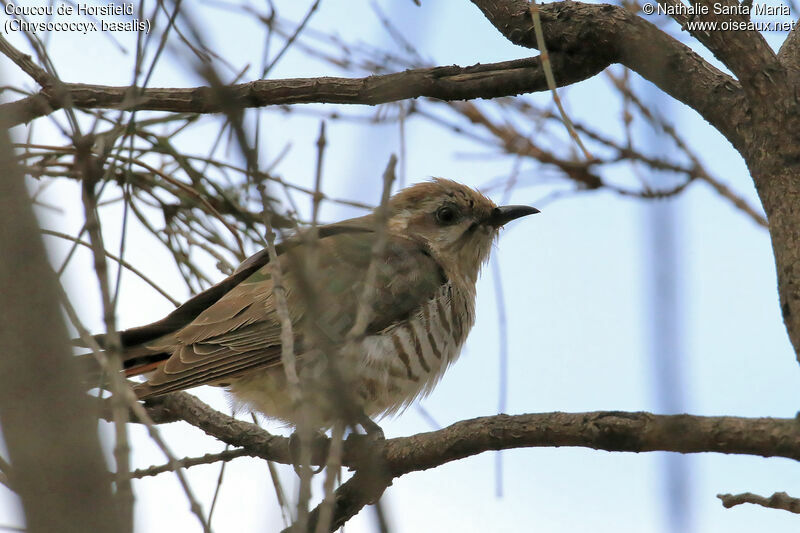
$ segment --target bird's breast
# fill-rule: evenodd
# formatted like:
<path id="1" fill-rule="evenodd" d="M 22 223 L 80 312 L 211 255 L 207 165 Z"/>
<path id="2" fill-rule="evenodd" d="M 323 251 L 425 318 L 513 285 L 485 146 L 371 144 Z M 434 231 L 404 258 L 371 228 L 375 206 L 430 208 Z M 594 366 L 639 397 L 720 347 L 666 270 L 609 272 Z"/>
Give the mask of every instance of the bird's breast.
<path id="1" fill-rule="evenodd" d="M 411 404 L 416 398 L 426 396 L 438 382 L 449 365 L 456 360 L 474 322 L 474 295 L 449 283 L 442 286 L 433 297 L 409 315 L 408 319 L 394 324 L 375 335 L 369 336 L 362 341 L 362 364 L 359 369 L 361 386 L 359 392 L 365 404 L 365 411 L 371 416 L 382 414 L 394 414 Z"/>

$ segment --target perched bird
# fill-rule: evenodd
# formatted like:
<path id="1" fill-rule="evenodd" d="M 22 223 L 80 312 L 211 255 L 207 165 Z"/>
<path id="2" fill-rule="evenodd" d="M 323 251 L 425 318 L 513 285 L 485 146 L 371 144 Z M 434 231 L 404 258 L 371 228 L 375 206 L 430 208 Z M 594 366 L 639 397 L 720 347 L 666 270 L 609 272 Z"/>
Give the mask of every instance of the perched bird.
<path id="1" fill-rule="evenodd" d="M 279 245 L 278 251 L 287 310 L 291 320 L 298 371 L 304 384 L 303 395 L 316 412 L 310 423 L 319 428 L 329 427 L 343 412 L 337 405 L 337 389 L 356 403 L 356 411 L 369 417 L 399 412 L 420 396 L 428 394 L 458 356 L 475 319 L 475 284 L 482 264 L 486 262 L 499 229 L 510 221 L 539 211 L 529 206 L 498 206 L 477 191 L 450 180 L 436 179 L 406 188 L 389 198 L 384 250 L 375 259 L 374 291 L 366 331 L 355 340 L 346 338 L 354 324 L 379 232 L 375 213 L 318 228 L 318 239 L 312 243 L 298 234 Z M 206 384 L 228 387 L 236 404 L 295 425 L 298 419 L 297 407 L 291 399 L 281 356 L 281 331 L 267 250 L 248 259 L 232 276 L 195 297 L 158 322 L 122 332 L 124 368 L 128 376 L 149 373 L 148 380 L 134 388 L 141 399 Z M 345 350 L 345 340 L 355 344 Z"/>

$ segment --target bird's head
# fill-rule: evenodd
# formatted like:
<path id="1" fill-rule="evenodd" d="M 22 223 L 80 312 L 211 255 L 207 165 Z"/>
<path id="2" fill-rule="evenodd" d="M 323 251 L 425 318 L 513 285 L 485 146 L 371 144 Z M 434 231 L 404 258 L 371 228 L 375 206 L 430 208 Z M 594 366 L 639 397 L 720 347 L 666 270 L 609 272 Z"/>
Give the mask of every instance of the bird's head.
<path id="1" fill-rule="evenodd" d="M 488 259 L 493 242 L 504 223 L 539 211 L 531 206 L 497 206 L 487 197 L 475 190 L 450 180 L 438 178 L 431 181 L 417 184 L 400 191 L 390 199 L 389 231 L 423 242 L 444 269 L 448 277 L 475 284 L 481 265 Z"/>

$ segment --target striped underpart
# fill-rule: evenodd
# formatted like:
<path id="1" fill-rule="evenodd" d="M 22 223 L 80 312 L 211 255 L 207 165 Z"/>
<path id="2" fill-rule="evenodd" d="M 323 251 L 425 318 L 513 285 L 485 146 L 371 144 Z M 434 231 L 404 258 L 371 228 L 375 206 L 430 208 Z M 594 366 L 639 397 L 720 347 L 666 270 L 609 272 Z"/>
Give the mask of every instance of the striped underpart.
<path id="1" fill-rule="evenodd" d="M 407 407 L 417 398 L 426 396 L 438 382 L 445 370 L 457 359 L 469 331 L 474 321 L 474 297 L 455 288 L 451 283 L 446 283 L 437 293 L 406 320 L 388 327 L 379 334 L 366 338 L 363 343 L 364 363 L 362 369 L 360 394 L 365 404 L 365 411 L 371 416 L 396 413 Z"/>

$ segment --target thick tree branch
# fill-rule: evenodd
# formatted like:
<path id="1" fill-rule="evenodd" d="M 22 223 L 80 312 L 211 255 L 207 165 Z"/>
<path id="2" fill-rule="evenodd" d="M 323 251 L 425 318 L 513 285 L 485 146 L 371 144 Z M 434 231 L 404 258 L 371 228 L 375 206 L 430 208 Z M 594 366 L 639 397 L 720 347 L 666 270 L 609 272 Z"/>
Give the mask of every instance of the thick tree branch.
<path id="1" fill-rule="evenodd" d="M 787 70 L 792 75 L 794 83 L 796 84 L 800 75 L 800 31 L 795 27 L 789 34 L 781 46 L 778 54 L 778 58 Z"/>
<path id="2" fill-rule="evenodd" d="M 491 416 L 462 421 L 440 430 L 375 443 L 360 437 L 346 440 L 342 464 L 356 469 L 356 474 L 337 491 L 333 524 L 338 527 L 366 505 L 377 500 L 393 479 L 411 472 L 424 470 L 491 450 L 531 447 L 584 447 L 598 450 L 634 452 L 663 451 L 694 453 L 710 452 L 778 457 L 800 460 L 800 421 L 793 419 L 727 417 L 709 417 L 685 415 L 657 415 L 641 412 L 611 412 L 557 413 Z M 290 463 L 288 439 L 272 435 L 256 425 L 237 420 L 215 411 L 185 392 L 166 396 L 150 406 L 151 415 L 158 421 L 184 420 L 226 443 L 248 449 L 253 455 L 283 463 Z M 324 464 L 328 440 L 320 439 L 313 446 L 313 464 Z M 370 461 L 371 468 L 364 468 L 366 458 Z"/>
<path id="3" fill-rule="evenodd" d="M 179 88 L 154 88 L 139 90 L 129 87 L 116 87 L 70 83 L 62 84 L 57 94 L 46 88 L 39 94 L 0 106 L 0 116 L 3 124 L 13 126 L 53 112 L 68 103 L 77 108 L 109 108 L 201 113 L 215 113 L 238 107 L 244 108 L 305 103 L 340 103 L 373 105 L 424 96 L 445 100 L 500 97 L 545 90 L 546 84 L 539 57 L 524 59 L 469 67 L 449 66 L 409 70 L 397 73 L 361 78 L 322 77 L 275 80 L 259 80 L 227 87 L 222 91 L 211 87 Z M 586 79 L 602 71 L 609 64 L 601 57 L 579 58 L 566 54 L 553 53 L 550 60 L 562 86 Z"/>
<path id="4" fill-rule="evenodd" d="M 643 452 L 648 451 L 667 451 L 685 453 L 710 452 L 778 457 L 800 460 L 800 421 L 794 419 L 696 416 L 690 415 L 658 415 L 642 412 L 599 411 L 584 413 L 552 413 L 490 416 L 461 421 L 441 430 L 386 440 L 384 457 L 394 477 L 414 471 L 432 468 L 448 462 L 491 450 L 527 447 L 571 446 L 611 451 Z M 212 409 L 187 393 L 173 393 L 147 405 L 155 422 L 184 420 L 226 443 L 256 451 L 258 456 L 282 463 L 289 463 L 288 439 L 270 434 L 256 425 L 240 421 Z M 361 447 L 360 438 L 346 443 L 343 465 L 354 466 Z M 320 464 L 325 454 L 316 456 L 314 463 Z"/>
<path id="5" fill-rule="evenodd" d="M 772 49 L 759 31 L 746 27 L 751 17 L 739 13 L 742 8 L 737 0 L 692 0 L 691 5 L 707 9 L 708 13 L 693 16 L 692 20 L 699 23 L 708 22 L 717 24 L 718 28 L 714 30 L 694 30 L 688 31 L 705 46 L 725 65 L 732 71 L 740 81 L 751 103 L 756 103 L 766 96 L 775 94 L 785 88 L 784 80 L 785 72 Z M 737 30 L 723 30 L 721 26 L 723 22 L 739 25 Z M 681 6 L 680 0 L 666 0 L 669 5 Z M 683 25 L 685 17 L 678 16 L 674 18 Z M 718 10 L 731 14 L 716 14 Z"/>
<path id="6" fill-rule="evenodd" d="M 577 62 L 601 56 L 608 63 L 619 63 L 636 72 L 676 99 L 693 108 L 721 132 L 739 149 L 742 145 L 741 129 L 746 126 L 748 118 L 748 105 L 741 87 L 737 81 L 715 68 L 688 47 L 669 36 L 650 23 L 619 6 L 586 4 L 575 2 L 557 2 L 539 6 L 545 39 L 549 52 L 573 55 Z M 537 48 L 528 3 L 524 0 L 472 0 L 494 26 L 513 43 L 530 48 Z"/>
<path id="7" fill-rule="evenodd" d="M 409 70 L 404 72 L 356 79 L 326 77 L 279 80 L 259 80 L 232 86 L 221 92 L 210 87 L 145 89 L 67 83 L 59 85 L 58 91 L 46 87 L 37 95 L 0 106 L 0 116 L 5 124 L 16 125 L 50 113 L 68 104 L 80 108 L 113 108 L 202 113 L 222 112 L 226 106 L 251 107 L 305 103 L 340 103 L 373 105 L 424 96 L 445 100 L 500 97 L 547 89 L 539 58 L 521 60 L 468 67 L 451 66 Z M 741 146 L 739 132 L 748 117 L 748 107 L 739 83 L 713 67 L 690 49 L 651 24 L 618 6 L 559 2 L 541 6 L 542 23 L 556 82 L 563 86 L 591 77 L 612 63 L 620 63 L 637 72 L 675 98 L 696 110 L 723 133 L 737 148 Z M 515 44 L 536 48 L 528 6 L 524 0 L 472 0 L 495 26 Z"/>
<path id="8" fill-rule="evenodd" d="M 258 425 L 238 420 L 215 410 L 188 393 L 177 392 L 150 400 L 145 405 L 154 423 L 166 423 L 183 420 L 222 441 L 240 447 L 253 451 L 260 457 L 285 464 L 291 464 L 288 439 L 270 434 Z"/>
<path id="9" fill-rule="evenodd" d="M 47 97 L 40 93 L 12 102 L 0 104 L 0 127 L 5 128 L 9 128 L 21 124 L 25 124 L 37 118 L 48 115 L 55 111 L 50 105 Z"/>
<path id="10" fill-rule="evenodd" d="M 715 452 L 719 453 L 785 457 L 800 460 L 800 422 L 794 419 L 725 417 L 709 417 L 686 415 L 657 415 L 641 412 L 600 412 L 583 413 L 555 413 L 490 416 L 459 422 L 441 430 L 387 441 L 386 458 L 395 476 L 418 470 L 423 470 L 485 451 L 523 447 L 566 446 L 586 447 L 599 450 L 636 452 L 653 451 L 668 451 L 686 453 Z"/>

